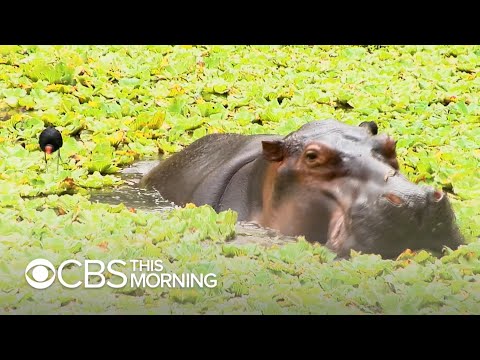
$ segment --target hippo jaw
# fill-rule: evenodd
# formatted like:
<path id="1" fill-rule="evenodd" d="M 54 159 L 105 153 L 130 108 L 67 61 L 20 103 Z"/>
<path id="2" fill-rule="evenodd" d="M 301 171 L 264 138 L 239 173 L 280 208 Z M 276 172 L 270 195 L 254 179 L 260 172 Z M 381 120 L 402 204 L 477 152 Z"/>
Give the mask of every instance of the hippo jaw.
<path id="1" fill-rule="evenodd" d="M 342 257 L 348 257 L 351 250 L 364 253 L 376 253 L 387 259 L 395 258 L 407 249 L 418 251 L 423 249 L 440 254 L 445 246 L 454 249 L 463 243 L 463 238 L 456 225 L 454 216 L 446 195 L 443 196 L 431 214 L 420 216 L 410 209 L 402 209 L 403 204 L 384 204 L 383 196 L 379 198 L 377 202 L 370 205 L 352 207 L 347 213 L 340 210 L 332 214 L 327 237 L 326 246 Z M 389 218 L 389 214 L 394 216 L 396 212 L 389 211 L 392 205 L 397 207 L 399 211 L 403 210 L 411 211 L 410 216 L 401 216 L 402 221 L 398 223 Z"/>
<path id="2" fill-rule="evenodd" d="M 339 248 L 333 248 L 340 254 L 350 253 L 350 248 L 365 253 L 376 253 L 385 258 L 394 258 L 407 249 L 415 251 L 423 249 L 440 254 L 445 246 L 455 250 L 464 240 L 456 223 L 456 219 L 447 195 L 430 187 L 418 186 L 399 176 L 397 182 L 405 185 L 405 193 L 396 195 L 391 192 L 378 196 L 375 201 L 357 201 L 351 208 L 349 214 L 349 221 L 352 231 L 340 241 L 336 238 L 334 244 L 341 244 Z"/>
<path id="3" fill-rule="evenodd" d="M 384 135 L 376 135 L 375 129 L 352 127 L 332 120 L 306 125 L 281 141 L 263 142 L 264 157 L 271 163 L 268 178 L 275 179 L 274 185 L 269 187 L 271 194 L 264 197 L 264 211 L 260 224 L 275 227 L 287 235 L 304 235 L 307 240 L 324 244 L 342 256 L 348 256 L 351 250 L 379 254 L 386 258 L 394 258 L 407 249 L 441 251 L 444 245 L 454 249 L 462 243 L 463 239 L 455 222 L 455 217 L 446 195 L 439 191 L 413 184 L 400 174 L 395 151 L 395 141 Z"/>
<path id="4" fill-rule="evenodd" d="M 331 185 L 323 190 L 312 191 L 314 187 L 301 186 L 303 193 L 300 189 L 290 190 L 295 196 L 295 200 L 279 199 L 273 207 L 274 216 L 266 217 L 271 220 L 263 223 L 267 226 L 277 228 L 285 234 L 294 236 L 303 235 L 309 241 L 324 244 L 341 257 L 348 257 L 351 251 L 380 254 L 383 258 L 395 258 L 407 249 L 418 251 L 422 249 L 440 253 L 445 246 L 455 249 L 463 243 L 463 238 L 456 224 L 455 217 L 447 196 L 443 193 L 428 187 L 417 186 L 398 174 L 396 181 L 405 185 L 404 193 L 382 192 L 374 189 L 369 192 L 360 190 L 350 191 L 345 189 L 358 189 L 358 183 L 354 181 L 350 183 Z"/>

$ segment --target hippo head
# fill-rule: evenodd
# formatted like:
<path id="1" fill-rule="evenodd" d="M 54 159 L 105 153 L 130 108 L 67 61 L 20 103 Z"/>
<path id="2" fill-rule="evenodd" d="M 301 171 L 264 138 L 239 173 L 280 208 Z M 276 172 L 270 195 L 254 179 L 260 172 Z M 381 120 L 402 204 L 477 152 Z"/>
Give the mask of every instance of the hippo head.
<path id="1" fill-rule="evenodd" d="M 266 178 L 271 184 L 263 195 L 266 211 L 263 215 L 263 225 L 274 227 L 289 235 L 304 235 L 308 241 L 317 241 L 327 246 L 342 256 L 348 256 L 351 249 L 365 253 L 377 253 L 386 258 L 396 257 L 407 248 L 413 250 L 425 249 L 440 252 L 444 245 L 455 249 L 464 241 L 455 222 L 455 217 L 446 194 L 430 187 L 416 185 L 400 174 L 395 148 L 396 142 L 386 135 L 378 134 L 375 122 L 363 123 L 359 126 L 350 126 L 335 120 L 325 120 L 308 123 L 281 140 L 262 142 L 264 157 L 271 162 Z"/>

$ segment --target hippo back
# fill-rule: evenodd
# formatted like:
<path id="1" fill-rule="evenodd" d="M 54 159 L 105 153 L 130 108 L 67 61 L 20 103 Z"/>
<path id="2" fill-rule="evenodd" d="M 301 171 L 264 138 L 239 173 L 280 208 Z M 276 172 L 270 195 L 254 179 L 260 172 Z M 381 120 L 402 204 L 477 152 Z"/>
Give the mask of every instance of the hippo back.
<path id="1" fill-rule="evenodd" d="M 226 189 L 234 175 L 247 164 L 262 156 L 262 140 L 269 140 L 282 139 L 276 135 L 250 135 L 228 134 L 211 134 L 199 139 L 183 150 L 162 161 L 142 179 L 142 186 L 152 187 L 159 191 L 162 197 L 180 206 L 190 202 L 199 205 L 210 204 L 214 209 L 219 210 L 219 205 Z"/>

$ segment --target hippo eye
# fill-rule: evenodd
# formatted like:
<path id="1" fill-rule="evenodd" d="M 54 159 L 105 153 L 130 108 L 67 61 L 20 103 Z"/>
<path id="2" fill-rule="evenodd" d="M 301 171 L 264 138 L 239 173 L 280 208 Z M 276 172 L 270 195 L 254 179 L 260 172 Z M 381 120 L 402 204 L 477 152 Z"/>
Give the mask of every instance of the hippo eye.
<path id="1" fill-rule="evenodd" d="M 308 160 L 313 161 L 317 159 L 318 157 L 318 156 L 317 152 L 313 151 L 307 151 L 305 155 L 305 156 Z"/>
<path id="2" fill-rule="evenodd" d="M 339 157 L 337 153 L 328 146 L 321 144 L 312 144 L 306 150 L 303 156 L 304 156 L 306 164 L 310 167 L 315 167 L 324 165 L 329 164 L 335 164 L 339 161 Z"/>

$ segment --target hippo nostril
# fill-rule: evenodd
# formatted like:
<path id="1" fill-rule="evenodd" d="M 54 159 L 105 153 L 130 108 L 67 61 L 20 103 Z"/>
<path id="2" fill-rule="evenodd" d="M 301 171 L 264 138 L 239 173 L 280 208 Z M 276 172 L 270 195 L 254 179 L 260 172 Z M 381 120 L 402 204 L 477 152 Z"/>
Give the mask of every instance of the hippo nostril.
<path id="1" fill-rule="evenodd" d="M 442 191 L 436 190 L 433 193 L 433 200 L 436 202 L 438 202 L 442 200 L 444 196 L 444 193 Z"/>
<path id="2" fill-rule="evenodd" d="M 389 194 L 384 194 L 383 197 L 389 201 L 391 203 L 396 206 L 400 206 L 404 204 L 404 200 L 398 196 L 392 193 L 387 193 Z"/>

